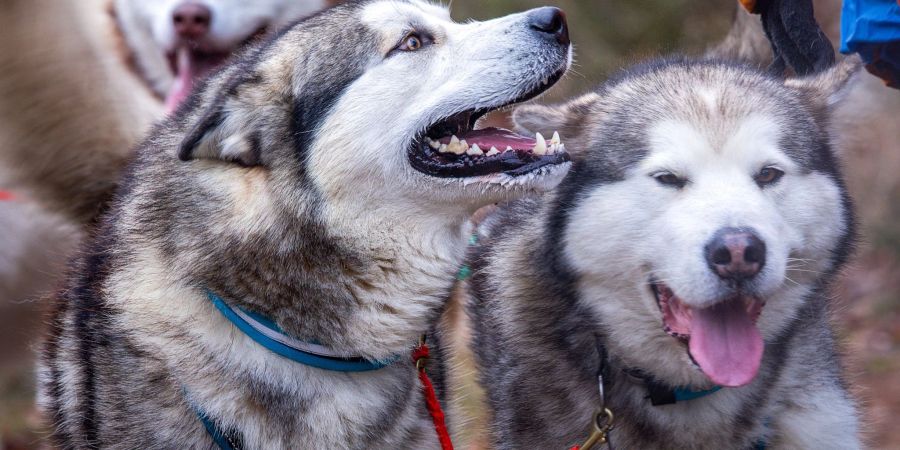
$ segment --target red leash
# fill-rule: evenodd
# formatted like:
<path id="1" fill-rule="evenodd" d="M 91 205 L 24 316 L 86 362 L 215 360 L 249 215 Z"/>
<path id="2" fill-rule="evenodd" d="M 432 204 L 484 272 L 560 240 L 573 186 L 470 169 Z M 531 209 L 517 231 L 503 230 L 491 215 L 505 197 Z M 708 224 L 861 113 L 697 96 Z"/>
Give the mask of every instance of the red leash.
<path id="1" fill-rule="evenodd" d="M 425 366 L 429 355 L 429 348 L 423 339 L 418 347 L 413 350 L 412 354 L 412 358 L 416 366 L 426 400 L 426 405 L 434 423 L 435 430 L 437 434 L 443 450 L 453 450 L 453 447 L 450 436 L 445 424 L 445 417 L 440 404 L 436 395 L 435 390 L 425 370 Z"/>
<path id="2" fill-rule="evenodd" d="M 1 190 L 0 191 L 0 201 L 10 201 L 14 199 L 14 197 L 12 193 L 7 191 Z"/>

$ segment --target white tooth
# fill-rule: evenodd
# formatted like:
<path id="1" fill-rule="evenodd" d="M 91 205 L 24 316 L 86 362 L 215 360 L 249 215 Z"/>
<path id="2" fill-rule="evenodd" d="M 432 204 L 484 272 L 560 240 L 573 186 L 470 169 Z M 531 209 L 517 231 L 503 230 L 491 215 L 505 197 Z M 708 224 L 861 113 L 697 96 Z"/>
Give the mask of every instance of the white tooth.
<path id="1" fill-rule="evenodd" d="M 484 154 L 484 153 L 481 149 L 477 144 L 473 144 L 466 152 L 466 154 L 476 156 L 480 156 Z"/>
<path id="2" fill-rule="evenodd" d="M 552 143 L 552 140 L 551 142 L 547 149 L 547 153 L 548 155 L 555 154 L 557 149 L 558 144 Z"/>
<path id="3" fill-rule="evenodd" d="M 561 141 L 560 137 L 557 131 L 554 131 L 553 135 L 550 142 L 553 144 L 559 144 Z"/>
<path id="4" fill-rule="evenodd" d="M 557 147 L 557 152 L 565 152 L 565 148 L 563 143 L 559 144 L 558 149 Z"/>
<path id="5" fill-rule="evenodd" d="M 452 153 L 458 155 L 464 154 L 467 148 L 464 140 L 460 141 L 456 135 L 452 135 L 450 142 L 447 146 L 447 152 Z"/>
<path id="6" fill-rule="evenodd" d="M 494 146 L 492 146 L 490 150 L 486 153 L 486 156 L 493 156 L 500 153 L 498 149 Z"/>
<path id="7" fill-rule="evenodd" d="M 546 142 L 544 138 L 540 133 L 536 133 L 536 144 L 533 148 L 533 153 L 538 155 L 542 155 L 546 154 L 547 150 Z"/>
<path id="8" fill-rule="evenodd" d="M 462 139 L 464 140 L 460 140 L 459 142 L 462 146 L 463 147 L 467 149 L 469 146 L 466 140 Z"/>
<path id="9" fill-rule="evenodd" d="M 442 144 L 438 141 L 433 140 L 429 139 L 429 146 L 434 149 L 439 149 L 441 145 Z"/>
<path id="10" fill-rule="evenodd" d="M 448 145 L 446 144 L 441 144 L 439 148 L 439 152 L 442 153 L 448 153 L 449 151 Z"/>
<path id="11" fill-rule="evenodd" d="M 505 152 L 512 151 L 513 151 L 513 148 L 511 146 L 507 146 L 505 150 L 504 150 Z"/>

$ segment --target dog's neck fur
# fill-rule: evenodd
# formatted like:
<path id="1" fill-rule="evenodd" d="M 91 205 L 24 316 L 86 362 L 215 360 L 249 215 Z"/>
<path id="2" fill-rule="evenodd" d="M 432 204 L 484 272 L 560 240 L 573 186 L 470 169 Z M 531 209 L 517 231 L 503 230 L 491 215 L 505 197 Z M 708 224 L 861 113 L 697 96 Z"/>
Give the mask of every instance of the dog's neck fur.
<path id="1" fill-rule="evenodd" d="M 422 333 L 431 331 L 448 294 L 465 246 L 464 220 L 443 224 L 414 215 L 391 216 L 374 209 L 356 216 L 352 209 L 337 208 L 342 214 L 330 214 L 312 193 L 285 199 L 268 187 L 277 175 L 262 168 L 246 169 L 215 162 L 175 163 L 164 153 L 146 152 L 140 166 L 164 176 L 159 182 L 125 187 L 129 192 L 113 207 L 119 218 L 110 234 L 126 249 L 117 255 L 104 286 L 111 307 L 122 312 L 116 322 L 128 330 L 137 344 L 167 367 L 174 392 L 185 391 L 190 404 L 213 415 L 222 427 L 239 429 L 249 446 L 318 446 L 323 442 L 363 442 L 372 429 L 402 427 L 397 434 L 418 449 L 434 445 L 433 428 L 422 402 L 409 353 Z M 226 320 L 204 296 L 205 288 L 213 291 L 229 303 L 247 308 L 272 318 L 286 333 L 303 340 L 314 340 L 341 353 L 380 360 L 401 356 L 394 364 L 371 372 L 338 373 L 312 368 L 276 355 L 250 339 Z M 179 204 L 199 208 L 206 220 L 182 220 Z M 193 412 L 177 407 L 183 423 L 196 424 Z M 172 184 L 188 179 L 197 181 L 188 192 Z M 250 414 L 234 405 L 265 404 Z M 325 410 L 309 409 L 311 405 L 329 405 Z M 439 372 L 438 360 L 431 370 Z"/>
<path id="2" fill-rule="evenodd" d="M 411 207 L 404 210 L 388 205 L 354 209 L 352 203 L 324 201 L 313 192 L 286 198 L 266 187 L 265 180 L 279 176 L 260 168 L 248 169 L 203 162 L 199 171 L 182 162 L 175 171 L 191 171 L 200 186 L 185 195 L 195 197 L 189 203 L 208 206 L 206 225 L 198 228 L 196 220 L 179 220 L 184 211 L 166 209 L 166 204 L 185 204 L 184 200 L 169 202 L 164 198 L 173 186 L 139 193 L 129 201 L 127 225 L 138 224 L 139 234 L 151 237 L 170 274 L 165 278 L 175 278 L 198 291 L 210 289 L 231 304 L 242 306 L 272 318 L 287 333 L 300 339 L 317 341 L 339 352 L 380 360 L 408 351 L 433 324 L 447 296 L 465 250 L 465 210 L 453 217 Z M 166 223 L 167 235 L 139 229 L 148 214 L 160 215 L 155 223 Z M 178 182 L 178 176 L 165 181 Z M 201 295 L 195 301 L 205 302 Z"/>

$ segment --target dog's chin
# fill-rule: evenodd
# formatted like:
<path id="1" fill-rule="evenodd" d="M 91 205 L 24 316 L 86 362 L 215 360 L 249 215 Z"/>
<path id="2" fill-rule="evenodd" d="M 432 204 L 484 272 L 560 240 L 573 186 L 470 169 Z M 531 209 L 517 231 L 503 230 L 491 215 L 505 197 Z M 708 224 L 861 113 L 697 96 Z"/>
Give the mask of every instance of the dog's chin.
<path id="1" fill-rule="evenodd" d="M 709 306 L 701 307 L 692 306 L 676 295 L 671 288 L 661 282 L 651 280 L 649 284 L 661 312 L 663 331 L 686 345 L 686 350 L 691 359 L 712 382 L 722 386 L 738 387 L 748 384 L 756 377 L 761 363 L 764 347 L 764 343 L 756 323 L 765 304 L 764 300 L 755 296 L 738 292 Z"/>
<path id="2" fill-rule="evenodd" d="M 561 69 L 541 82 L 538 88 L 508 102 L 487 107 L 478 107 L 453 114 L 431 125 L 414 139 L 408 150 L 408 158 L 412 168 L 428 176 L 448 180 L 460 180 L 465 184 L 487 184 L 505 187 L 522 187 L 530 189 L 550 189 L 559 183 L 570 167 L 570 158 L 558 133 L 554 130 L 547 130 L 546 135 L 523 136 L 502 128 L 490 127 L 475 129 L 478 119 L 490 112 L 522 102 L 538 96 L 560 79 L 566 69 Z"/>

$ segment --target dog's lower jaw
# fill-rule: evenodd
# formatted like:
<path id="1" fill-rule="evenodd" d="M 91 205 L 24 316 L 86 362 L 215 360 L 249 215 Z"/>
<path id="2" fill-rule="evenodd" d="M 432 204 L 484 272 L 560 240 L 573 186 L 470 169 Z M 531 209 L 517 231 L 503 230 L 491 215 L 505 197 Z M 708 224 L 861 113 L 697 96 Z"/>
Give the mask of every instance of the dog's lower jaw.
<path id="1" fill-rule="evenodd" d="M 606 337 L 605 341 L 610 360 L 615 361 L 620 369 L 630 370 L 635 369 L 650 375 L 656 380 L 670 386 L 690 387 L 696 389 L 708 389 L 714 385 L 691 358 L 686 343 L 666 333 L 660 321 L 660 315 L 655 299 L 644 284 L 632 288 L 608 289 L 607 280 L 596 284 L 586 281 L 581 286 L 584 306 L 593 311 L 597 320 L 592 324 L 597 333 Z M 621 306 L 591 299 L 604 299 L 606 298 L 632 299 Z"/>
<path id="2" fill-rule="evenodd" d="M 498 173 L 469 178 L 460 179 L 459 182 L 466 186 L 473 185 L 507 190 L 506 196 L 514 199 L 529 193 L 550 191 L 560 183 L 571 167 L 572 162 L 564 162 L 558 164 L 542 167 L 530 173 L 516 176 L 504 173 Z"/>

